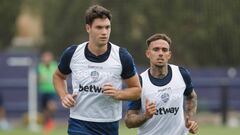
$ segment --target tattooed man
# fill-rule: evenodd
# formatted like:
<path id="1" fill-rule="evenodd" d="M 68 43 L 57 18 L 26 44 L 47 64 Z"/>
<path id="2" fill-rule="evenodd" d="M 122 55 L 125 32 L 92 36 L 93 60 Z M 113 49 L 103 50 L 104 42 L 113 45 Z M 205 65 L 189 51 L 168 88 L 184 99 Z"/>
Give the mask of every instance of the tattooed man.
<path id="1" fill-rule="evenodd" d="M 142 86 L 141 100 L 134 101 L 130 101 L 128 110 L 125 116 L 125 123 L 128 128 L 133 128 L 138 127 L 138 135 L 187 135 L 189 132 L 193 134 L 197 133 L 198 129 L 197 121 L 193 120 L 193 116 L 196 112 L 197 106 L 197 96 L 194 90 L 192 82 L 189 73 L 185 68 L 170 64 L 168 62 L 171 57 L 170 44 L 171 46 L 171 39 L 167 35 L 163 34 L 155 34 L 150 37 L 146 40 L 147 46 L 146 55 L 150 62 L 150 68 L 145 71 L 140 75 L 140 79 Z M 185 104 L 185 110 L 183 109 Z"/>

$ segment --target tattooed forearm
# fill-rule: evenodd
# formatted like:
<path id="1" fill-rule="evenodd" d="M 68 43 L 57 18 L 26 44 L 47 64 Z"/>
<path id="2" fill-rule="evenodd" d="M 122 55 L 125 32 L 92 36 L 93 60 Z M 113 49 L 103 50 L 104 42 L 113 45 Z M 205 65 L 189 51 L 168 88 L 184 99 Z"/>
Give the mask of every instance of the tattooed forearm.
<path id="1" fill-rule="evenodd" d="M 147 121 L 147 118 L 140 114 L 139 111 L 134 110 L 130 110 L 130 112 L 129 110 L 125 116 L 124 121 L 125 119 L 125 123 L 128 128 L 135 128 L 140 126 Z"/>
<path id="2" fill-rule="evenodd" d="M 185 111 L 186 115 L 186 116 L 191 117 L 189 118 L 194 117 L 192 116 L 196 113 L 197 107 L 197 95 L 194 90 L 193 90 L 191 94 L 190 95 L 186 97 L 186 102 L 185 106 L 186 112 Z"/>

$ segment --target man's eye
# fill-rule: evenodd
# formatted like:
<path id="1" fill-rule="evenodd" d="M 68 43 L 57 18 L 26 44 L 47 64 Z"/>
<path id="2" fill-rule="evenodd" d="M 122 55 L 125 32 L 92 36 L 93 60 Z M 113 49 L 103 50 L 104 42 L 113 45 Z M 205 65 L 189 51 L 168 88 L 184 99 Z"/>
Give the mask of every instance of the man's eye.
<path id="1" fill-rule="evenodd" d="M 160 49 L 158 48 L 153 48 L 153 51 L 158 51 Z"/>
<path id="2" fill-rule="evenodd" d="M 162 50 L 163 52 L 167 52 L 169 50 L 167 48 L 163 48 Z"/>

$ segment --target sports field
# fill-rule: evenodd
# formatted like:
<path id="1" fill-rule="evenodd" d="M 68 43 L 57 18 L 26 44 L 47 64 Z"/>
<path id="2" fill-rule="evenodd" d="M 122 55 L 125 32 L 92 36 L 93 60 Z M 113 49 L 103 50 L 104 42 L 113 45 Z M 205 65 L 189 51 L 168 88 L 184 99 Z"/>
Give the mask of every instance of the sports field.
<path id="1" fill-rule="evenodd" d="M 239 135 L 240 133 L 240 126 L 237 128 L 232 128 L 220 126 L 202 125 L 200 125 L 200 130 L 198 134 L 199 135 Z M 16 128 L 16 129 L 9 131 L 6 132 L 0 131 L 0 135 L 42 135 L 42 133 L 32 133 L 28 131 L 24 128 Z M 121 124 L 120 127 L 120 135 L 136 135 L 137 132 L 136 129 L 127 129 L 124 124 Z M 64 127 L 58 127 L 57 129 L 53 131 L 50 135 L 66 135 L 66 128 Z"/>

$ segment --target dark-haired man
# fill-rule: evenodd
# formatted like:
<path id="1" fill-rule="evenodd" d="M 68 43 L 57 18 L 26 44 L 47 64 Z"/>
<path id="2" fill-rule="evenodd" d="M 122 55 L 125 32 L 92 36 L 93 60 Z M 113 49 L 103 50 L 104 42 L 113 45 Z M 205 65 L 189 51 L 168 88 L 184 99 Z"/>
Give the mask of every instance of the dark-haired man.
<path id="1" fill-rule="evenodd" d="M 68 47 L 63 53 L 57 70 L 54 75 L 54 85 L 61 99 L 63 107 L 70 108 L 70 116 L 68 130 L 68 135 L 118 135 L 118 122 L 121 118 L 122 114 L 122 105 L 121 100 L 134 100 L 139 99 L 141 91 L 140 84 L 133 59 L 126 49 L 124 49 L 108 41 L 109 40 L 111 29 L 111 16 L 110 11 L 103 7 L 98 5 L 93 5 L 86 12 L 86 30 L 89 35 L 89 41 L 83 43 L 79 45 Z M 66 77 L 71 73 L 72 81 L 73 94 L 68 93 L 66 86 Z M 122 80 L 126 83 L 127 87 L 126 89 L 122 89 Z"/>

